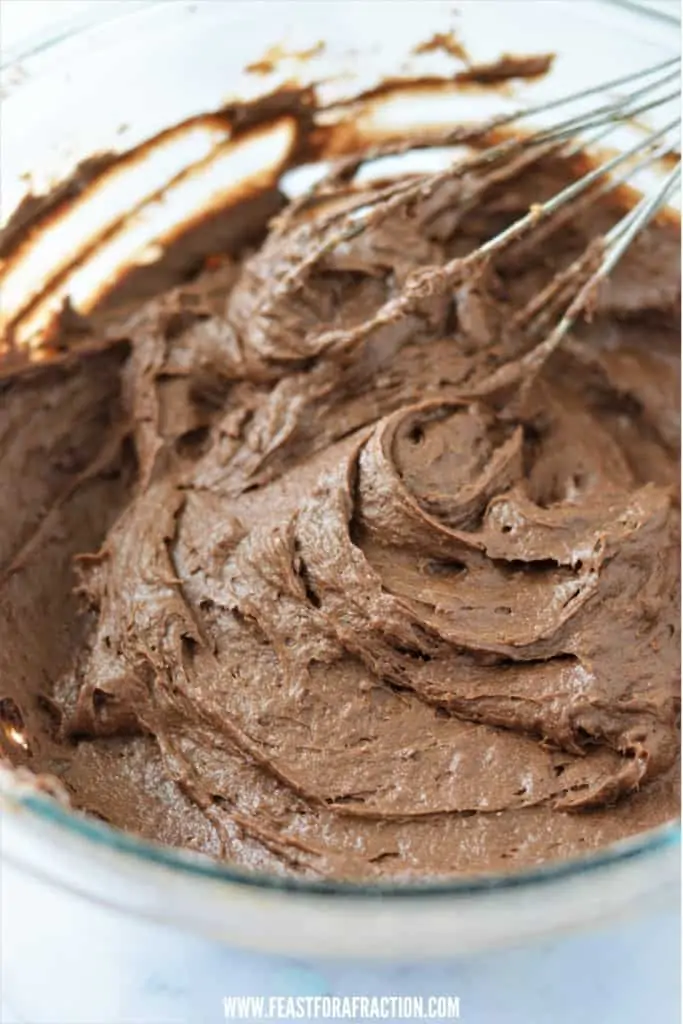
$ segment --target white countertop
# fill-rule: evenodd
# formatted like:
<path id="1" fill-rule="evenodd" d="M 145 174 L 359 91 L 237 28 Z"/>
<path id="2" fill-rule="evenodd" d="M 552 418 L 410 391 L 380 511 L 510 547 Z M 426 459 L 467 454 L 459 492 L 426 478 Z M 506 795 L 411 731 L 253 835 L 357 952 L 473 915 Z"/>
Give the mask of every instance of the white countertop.
<path id="1" fill-rule="evenodd" d="M 443 964 L 374 967 L 363 963 L 305 963 L 292 959 L 242 953 L 145 922 L 130 920 L 112 911 L 26 879 L 5 865 L 0 880 L 0 901 L 6 901 L 3 913 L 2 987 L 25 1016 L 15 1016 L 7 1005 L 1 1018 L 3 1024 L 222 1024 L 224 995 L 458 995 L 463 1024 L 671 1024 L 679 1023 L 680 917 L 677 908 L 621 923 L 604 930 L 545 943 L 523 950 L 507 950 Z"/>

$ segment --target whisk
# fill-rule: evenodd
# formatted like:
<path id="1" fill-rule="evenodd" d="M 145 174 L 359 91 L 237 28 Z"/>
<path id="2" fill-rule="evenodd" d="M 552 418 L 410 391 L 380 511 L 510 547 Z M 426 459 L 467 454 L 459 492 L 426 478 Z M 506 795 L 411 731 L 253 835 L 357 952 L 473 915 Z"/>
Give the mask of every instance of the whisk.
<path id="1" fill-rule="evenodd" d="M 446 181 L 464 180 L 473 171 L 488 169 L 481 188 L 505 181 L 550 153 L 573 157 L 585 148 L 607 139 L 618 126 L 659 108 L 669 118 L 663 125 L 647 130 L 635 144 L 587 172 L 552 197 L 531 207 L 529 212 L 468 255 L 408 276 L 399 294 L 389 299 L 372 320 L 361 324 L 351 332 L 357 341 L 372 328 L 410 313 L 427 294 L 445 293 L 533 229 L 535 234 L 553 231 L 578 210 L 630 181 L 638 173 L 668 156 L 674 164 L 658 186 L 646 194 L 606 234 L 594 240 L 580 257 L 528 303 L 515 317 L 516 326 L 524 326 L 528 338 L 543 338 L 513 370 L 527 377 L 541 366 L 590 304 L 600 282 L 608 275 L 636 237 L 673 195 L 680 182 L 679 56 L 638 71 L 546 102 L 505 114 L 476 126 L 463 126 L 417 142 L 390 142 L 342 163 L 289 206 L 274 229 L 280 237 L 305 210 L 329 197 L 338 185 L 352 180 L 360 167 L 376 158 L 426 146 L 480 143 L 473 153 L 436 173 L 397 180 L 376 188 L 372 195 L 363 190 L 346 195 L 343 208 L 325 212 L 316 219 L 316 243 L 283 274 L 275 288 L 270 289 L 266 305 L 271 306 L 296 290 L 322 260 L 347 242 L 411 203 L 426 199 Z M 485 145 L 495 131 L 530 117 L 588 101 L 594 103 L 597 96 L 600 102 L 533 132 Z M 476 198 L 478 186 L 472 180 L 463 192 L 465 206 Z M 334 345 L 337 332 L 331 331 L 317 341 L 319 349 Z M 489 381 L 492 389 L 509 382 L 503 371 Z"/>

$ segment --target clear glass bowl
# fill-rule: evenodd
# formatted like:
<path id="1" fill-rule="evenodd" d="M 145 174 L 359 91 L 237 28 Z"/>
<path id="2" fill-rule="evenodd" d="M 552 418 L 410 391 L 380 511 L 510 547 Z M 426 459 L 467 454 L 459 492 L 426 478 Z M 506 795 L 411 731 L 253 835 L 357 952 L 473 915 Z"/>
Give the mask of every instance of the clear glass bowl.
<path id="1" fill-rule="evenodd" d="M 453 60 L 440 53 L 412 55 L 416 43 L 453 26 L 476 61 L 487 62 L 503 53 L 557 52 L 553 74 L 509 93 L 469 94 L 462 101 L 472 117 L 555 96 L 651 65 L 679 51 L 680 35 L 668 17 L 650 17 L 619 3 L 519 0 L 485 4 L 471 0 L 457 6 L 439 2 L 310 3 L 164 2 L 106 3 L 106 18 L 93 12 L 20 52 L 6 55 L 2 128 L 2 218 L 5 223 L 28 192 L 42 193 L 66 177 L 78 162 L 100 152 L 122 154 L 172 125 L 222 107 L 228 100 L 266 94 L 292 78 L 317 82 L 325 100 L 342 99 L 393 75 L 446 74 L 453 71 Z M 138 916 L 152 917 L 240 945 L 290 953 L 376 955 L 416 958 L 473 951 L 601 922 L 672 900 L 679 878 L 679 825 L 674 822 L 578 859 L 513 873 L 435 883 L 377 886 L 268 878 L 245 873 L 188 852 L 154 845 L 72 812 L 12 771 L 1 769 L 2 857 L 35 877 Z M 266 78 L 243 71 L 277 43 L 288 54 Z M 423 121 L 433 113 L 423 105 L 403 110 L 403 116 Z M 454 96 L 440 116 L 456 120 L 462 113 Z M 312 52 L 305 62 L 293 55 Z M 385 23 L 391 7 L 391 33 Z"/>

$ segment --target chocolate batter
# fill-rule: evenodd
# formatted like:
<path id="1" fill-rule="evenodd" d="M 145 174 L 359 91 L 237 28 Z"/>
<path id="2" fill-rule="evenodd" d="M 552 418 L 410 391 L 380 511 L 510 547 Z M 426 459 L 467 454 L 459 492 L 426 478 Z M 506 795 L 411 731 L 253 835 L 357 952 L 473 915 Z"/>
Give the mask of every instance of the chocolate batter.
<path id="1" fill-rule="evenodd" d="M 577 175 L 577 161 L 549 155 L 532 164 L 424 179 L 421 192 L 407 188 L 418 179 L 357 185 L 348 165 L 309 201 L 286 207 L 258 247 L 92 331 L 102 350 L 7 380 L 1 400 L 0 662 L 6 749 L 15 761 L 61 780 L 74 805 L 143 836 L 208 853 L 254 870 L 359 879 L 496 872 L 577 854 L 666 821 L 677 814 L 679 637 L 678 382 L 679 231 L 663 220 L 647 229 L 597 296 L 593 313 L 539 369 L 525 360 L 558 317 L 536 320 L 528 303 L 624 211 L 604 200 L 534 231 L 498 258 L 472 267 L 460 259 Z M 378 196 L 364 231 L 352 229 Z"/>

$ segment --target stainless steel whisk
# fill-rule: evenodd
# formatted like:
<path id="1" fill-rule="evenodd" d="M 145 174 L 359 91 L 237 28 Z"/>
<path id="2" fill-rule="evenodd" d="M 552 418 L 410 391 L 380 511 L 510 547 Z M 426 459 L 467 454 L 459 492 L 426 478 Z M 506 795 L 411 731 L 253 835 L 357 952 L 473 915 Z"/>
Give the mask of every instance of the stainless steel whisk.
<path id="1" fill-rule="evenodd" d="M 519 312 L 516 320 L 532 336 L 545 335 L 521 362 L 519 370 L 526 374 L 540 367 L 589 304 L 599 282 L 608 275 L 641 230 L 672 197 L 681 180 L 679 91 L 680 57 L 675 57 L 638 71 L 549 101 L 505 114 L 478 126 L 463 126 L 426 139 L 417 146 L 450 145 L 485 141 L 494 131 L 533 116 L 601 97 L 600 102 L 529 134 L 508 138 L 478 150 L 436 173 L 395 181 L 378 188 L 370 195 L 361 189 L 356 197 L 346 195 L 343 208 L 324 212 L 316 221 L 318 242 L 282 277 L 274 290 L 278 300 L 296 288 L 326 255 L 411 202 L 428 198 L 443 182 L 460 180 L 473 171 L 489 167 L 488 184 L 492 174 L 502 182 L 549 153 L 571 156 L 608 138 L 617 127 L 658 108 L 666 112 L 666 124 L 646 130 L 636 143 L 586 173 L 552 197 L 531 207 L 529 212 L 467 256 L 454 259 L 437 269 L 438 280 L 428 287 L 443 290 L 456 285 L 466 271 L 470 272 L 533 230 L 556 229 L 564 211 L 568 214 L 632 180 L 635 174 L 669 156 L 675 162 L 665 177 L 604 235 L 594 241 L 580 257 Z M 377 158 L 415 148 L 415 143 L 388 143 L 341 164 L 288 207 L 274 231 L 281 234 L 305 208 L 329 196 L 335 184 L 352 179 L 360 166 Z M 407 313 L 426 291 L 419 271 L 406 281 L 400 293 L 379 310 L 373 323 Z M 476 183 L 468 193 L 471 200 L 476 194 Z M 613 90 L 625 89 L 607 99 Z"/>

